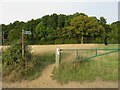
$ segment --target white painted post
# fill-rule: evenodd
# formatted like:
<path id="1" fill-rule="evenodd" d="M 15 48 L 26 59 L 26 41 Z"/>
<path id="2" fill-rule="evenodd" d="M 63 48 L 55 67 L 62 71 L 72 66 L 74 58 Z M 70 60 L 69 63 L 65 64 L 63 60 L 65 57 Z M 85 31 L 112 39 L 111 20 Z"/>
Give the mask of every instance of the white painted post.
<path id="1" fill-rule="evenodd" d="M 59 66 L 60 62 L 60 48 L 57 48 L 56 51 L 56 62 L 57 68 Z"/>

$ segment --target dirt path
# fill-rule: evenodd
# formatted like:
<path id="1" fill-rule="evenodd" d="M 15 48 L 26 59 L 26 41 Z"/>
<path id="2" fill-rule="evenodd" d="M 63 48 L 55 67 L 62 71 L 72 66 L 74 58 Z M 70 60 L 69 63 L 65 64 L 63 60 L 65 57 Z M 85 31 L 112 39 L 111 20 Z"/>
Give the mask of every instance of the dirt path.
<path id="1" fill-rule="evenodd" d="M 76 82 L 71 82 L 67 84 L 63 84 L 63 85 L 60 84 L 54 80 L 51 79 L 51 75 L 52 75 L 51 73 L 54 68 L 54 66 L 56 65 L 52 64 L 48 66 L 43 70 L 43 71 L 41 76 L 37 79 L 32 81 L 24 81 L 12 83 L 9 83 L 3 82 L 3 88 L 116 88 L 118 87 L 118 83 L 116 82 L 107 82 L 99 80 L 94 81 L 96 82 L 88 83 L 81 83 L 83 84 Z"/>

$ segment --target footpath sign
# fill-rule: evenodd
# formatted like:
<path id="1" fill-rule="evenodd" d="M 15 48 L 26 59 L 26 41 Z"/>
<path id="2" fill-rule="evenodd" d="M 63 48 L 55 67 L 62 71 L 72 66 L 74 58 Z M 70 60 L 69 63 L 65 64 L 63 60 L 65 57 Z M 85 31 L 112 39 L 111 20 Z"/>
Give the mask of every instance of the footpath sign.
<path id="1" fill-rule="evenodd" d="M 24 31 L 24 34 L 31 34 L 31 31 Z"/>
<path id="2" fill-rule="evenodd" d="M 22 54 L 23 66 L 26 66 L 25 54 L 25 50 L 24 43 L 25 39 L 24 38 L 25 34 L 31 34 L 31 31 L 28 31 L 22 30 Z"/>

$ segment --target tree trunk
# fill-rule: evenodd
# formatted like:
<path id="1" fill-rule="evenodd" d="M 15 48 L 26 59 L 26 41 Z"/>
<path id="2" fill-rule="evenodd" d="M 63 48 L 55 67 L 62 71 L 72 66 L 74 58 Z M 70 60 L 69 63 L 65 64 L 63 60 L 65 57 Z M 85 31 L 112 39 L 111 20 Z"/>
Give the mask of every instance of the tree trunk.
<path id="1" fill-rule="evenodd" d="M 83 44 L 83 34 L 81 37 L 81 44 Z"/>
<path id="2" fill-rule="evenodd" d="M 108 45 L 107 41 L 107 37 L 105 37 L 104 41 L 105 45 Z"/>

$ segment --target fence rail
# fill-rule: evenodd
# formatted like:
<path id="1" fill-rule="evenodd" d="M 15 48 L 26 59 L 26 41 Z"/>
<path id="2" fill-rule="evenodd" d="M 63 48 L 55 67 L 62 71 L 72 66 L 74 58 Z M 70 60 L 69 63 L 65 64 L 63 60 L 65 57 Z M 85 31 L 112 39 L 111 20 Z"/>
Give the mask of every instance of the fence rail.
<path id="1" fill-rule="evenodd" d="M 83 50 L 120 50 L 120 48 L 111 48 L 113 49 L 109 48 L 102 49 L 98 48 L 93 48 L 89 49 L 90 48 L 86 49 L 60 49 L 60 51 L 70 51 Z"/>
<path id="2" fill-rule="evenodd" d="M 88 59 L 91 59 L 99 56 L 102 56 L 105 55 L 120 51 L 120 48 L 103 48 L 103 49 L 100 48 L 88 48 L 88 49 L 60 49 L 60 48 L 57 48 L 57 54 L 56 54 L 56 62 L 59 67 L 59 65 L 61 61 L 60 59 L 61 59 L 61 52 L 64 52 L 64 51 L 75 51 L 76 52 L 76 61 L 81 61 L 81 60 L 88 60 Z M 81 58 L 79 59 L 79 51 L 81 51 L 82 54 L 82 51 L 95 51 L 95 55 L 92 55 L 84 58 Z M 102 50 L 103 51 L 106 51 L 102 53 L 98 53 L 98 51 Z M 107 51 L 107 52 L 106 52 Z"/>

